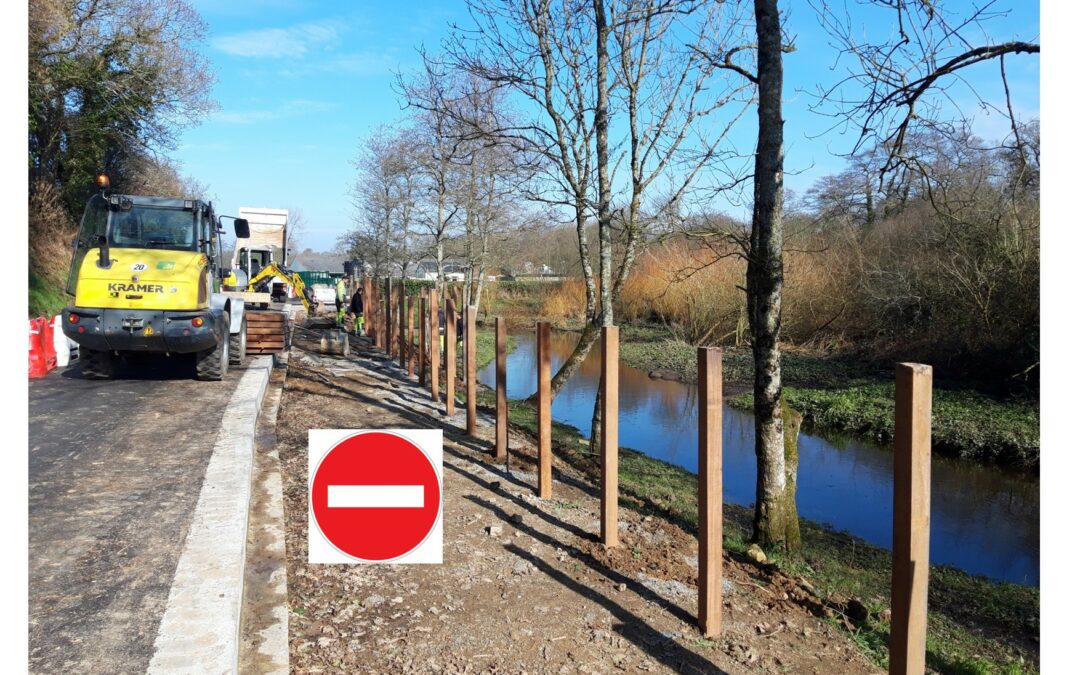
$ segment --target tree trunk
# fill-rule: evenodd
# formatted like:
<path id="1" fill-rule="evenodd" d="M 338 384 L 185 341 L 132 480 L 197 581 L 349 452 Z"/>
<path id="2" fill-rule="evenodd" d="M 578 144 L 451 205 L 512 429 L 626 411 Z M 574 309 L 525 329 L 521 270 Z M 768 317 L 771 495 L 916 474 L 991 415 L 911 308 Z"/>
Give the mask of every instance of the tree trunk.
<path id="1" fill-rule="evenodd" d="M 595 115 L 598 193 L 597 212 L 600 246 L 600 326 L 613 326 L 612 270 L 611 203 L 611 190 L 608 161 L 608 129 L 609 125 L 608 98 L 608 56 L 607 43 L 609 31 L 604 0 L 594 0 L 596 35 L 597 102 Z"/>
<path id="2" fill-rule="evenodd" d="M 755 14 L 758 43 L 757 51 L 758 89 L 758 138 L 754 178 L 754 204 L 750 248 L 747 265 L 747 299 L 754 367 L 755 452 L 757 459 L 757 477 L 753 540 L 763 546 L 798 546 L 798 541 L 789 538 L 789 533 L 798 528 L 793 489 L 788 491 L 788 473 L 785 459 L 784 424 L 781 401 L 781 369 L 778 341 L 781 318 L 781 298 L 783 283 L 782 241 L 784 152 L 783 147 L 782 90 L 783 69 L 780 19 L 776 0 L 755 0 Z"/>
<path id="3" fill-rule="evenodd" d="M 589 450 L 597 456 L 597 467 L 602 463 L 600 442 L 601 436 L 601 410 L 603 403 L 603 391 L 602 387 L 598 386 L 591 421 Z"/>
<path id="4" fill-rule="evenodd" d="M 592 321 L 586 323 L 573 352 L 568 357 L 551 381 L 551 396 L 553 400 L 572 376 L 580 367 L 599 338 L 600 331 Z M 535 400 L 535 395 L 527 399 L 531 402 Z"/>

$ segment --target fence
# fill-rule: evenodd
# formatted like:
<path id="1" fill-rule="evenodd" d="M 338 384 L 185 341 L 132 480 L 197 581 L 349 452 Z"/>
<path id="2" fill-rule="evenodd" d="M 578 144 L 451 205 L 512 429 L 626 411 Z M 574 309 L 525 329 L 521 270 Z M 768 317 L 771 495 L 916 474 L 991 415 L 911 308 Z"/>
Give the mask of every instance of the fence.
<path id="1" fill-rule="evenodd" d="M 932 369 L 924 364 L 900 363 L 896 367 L 894 466 L 894 504 L 890 655 L 890 673 L 924 673 L 929 569 L 930 469 Z M 722 634 L 723 561 L 722 442 L 723 398 L 721 349 L 700 347 L 697 354 L 699 463 L 698 478 L 698 627 L 704 636 L 712 638 Z M 618 449 L 619 329 L 611 325 L 601 330 L 601 513 L 599 539 L 605 547 L 618 547 Z M 406 348 L 418 351 L 418 385 L 429 377 L 432 400 L 439 402 L 440 365 L 438 298 L 433 288 L 425 298 L 410 299 L 406 310 L 405 288 L 399 294 L 401 325 L 409 324 L 408 339 L 401 337 L 401 365 L 406 364 Z M 550 323 L 536 323 L 537 382 L 536 409 L 537 494 L 544 500 L 552 497 L 551 398 L 551 360 Z M 494 460 L 509 464 L 507 378 L 507 325 L 504 318 L 496 317 L 496 390 Z M 466 432 L 476 436 L 476 308 L 466 308 L 463 332 L 464 385 L 466 390 Z M 458 304 L 449 296 L 445 301 L 445 366 L 442 373 L 446 388 L 446 416 L 454 416 L 457 357 L 456 320 Z M 395 349 L 387 319 L 393 312 L 391 290 L 387 284 L 384 306 L 380 306 L 373 331 L 377 348 Z M 416 306 L 421 317 L 418 347 L 412 344 L 412 306 Z M 386 347 L 378 344 L 380 320 L 386 332 Z M 378 292 L 370 283 L 364 288 Z"/>

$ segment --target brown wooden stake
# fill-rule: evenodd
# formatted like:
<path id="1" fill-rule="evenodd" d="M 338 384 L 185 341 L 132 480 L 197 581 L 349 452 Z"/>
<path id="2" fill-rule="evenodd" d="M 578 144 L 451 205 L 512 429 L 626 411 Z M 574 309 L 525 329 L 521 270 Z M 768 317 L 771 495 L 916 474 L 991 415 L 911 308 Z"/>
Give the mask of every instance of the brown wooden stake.
<path id="1" fill-rule="evenodd" d="M 605 547 L 618 547 L 618 414 L 619 392 L 619 330 L 617 326 L 604 326 L 602 330 L 601 345 L 601 384 L 602 396 L 601 419 L 601 479 L 602 489 L 601 512 L 601 541 Z"/>
<path id="2" fill-rule="evenodd" d="M 372 337 L 376 348 L 381 348 L 382 335 L 381 326 L 381 307 L 380 288 L 378 287 L 377 280 L 373 279 L 371 283 L 372 289 L 371 301 L 369 305 L 372 313 Z"/>
<path id="3" fill-rule="evenodd" d="M 699 627 L 706 637 L 718 637 L 722 629 L 722 517 L 722 421 L 723 407 L 722 384 L 722 351 L 718 348 L 699 347 L 697 352 L 699 450 L 698 473 L 699 546 L 698 611 Z"/>
<path id="4" fill-rule="evenodd" d="M 371 310 L 370 312 L 371 299 L 369 279 L 366 275 L 362 280 L 362 289 L 364 306 L 364 312 L 365 318 L 363 331 L 365 336 L 370 338 Z"/>
<path id="5" fill-rule="evenodd" d="M 417 304 L 418 342 L 417 348 L 418 366 L 418 383 L 423 386 L 426 376 L 426 364 L 427 360 L 426 347 L 426 338 L 427 316 L 426 312 L 427 302 L 424 292 L 422 290 L 417 297 Z"/>
<path id="6" fill-rule="evenodd" d="M 925 669 L 929 561 L 932 371 L 930 366 L 912 363 L 900 363 L 896 365 L 894 459 L 893 551 L 891 601 L 891 626 L 889 671 L 891 675 L 923 673 Z"/>
<path id="7" fill-rule="evenodd" d="M 466 377 L 468 372 L 469 365 L 468 356 L 468 350 L 469 328 L 467 320 L 469 308 L 465 307 L 466 308 L 458 310 L 463 319 L 462 324 L 461 348 L 458 352 L 460 365 L 457 370 L 461 387 L 467 389 Z M 455 303 L 458 308 L 464 306 L 460 303 Z"/>
<path id="8" fill-rule="evenodd" d="M 507 335 L 506 320 L 497 316 L 496 321 L 496 418 L 495 459 L 500 462 L 505 460 L 508 448 L 507 407 L 506 384 L 506 339 Z"/>
<path id="9" fill-rule="evenodd" d="M 392 358 L 394 341 L 393 338 L 393 292 L 392 281 L 388 276 L 385 281 L 384 303 L 381 306 L 383 313 L 382 319 L 385 331 L 384 340 L 384 349 Z"/>
<path id="10" fill-rule="evenodd" d="M 547 499 L 551 497 L 552 488 L 551 425 L 551 395 L 550 390 L 551 368 L 550 322 L 537 322 L 537 365 L 538 387 L 537 393 L 538 465 L 537 491 L 540 498 Z"/>
<path id="11" fill-rule="evenodd" d="M 401 337 L 403 327 L 401 323 L 401 303 L 403 299 L 399 287 L 394 285 L 391 292 L 391 300 L 390 315 L 392 326 L 391 337 L 392 335 L 390 352 L 392 357 L 400 357 Z"/>
<path id="12" fill-rule="evenodd" d="M 384 291 L 384 302 L 382 308 L 384 314 L 383 318 L 385 330 L 384 331 L 384 348 L 387 354 L 392 357 L 393 353 L 394 340 L 393 336 L 394 322 L 393 318 L 394 292 L 392 282 L 389 282 Z"/>
<path id="13" fill-rule="evenodd" d="M 466 403 L 467 420 L 466 429 L 468 435 L 477 436 L 476 389 L 476 329 L 477 309 L 469 306 L 466 310 L 466 319 L 465 323 L 466 331 Z"/>
<path id="14" fill-rule="evenodd" d="M 376 280 L 372 280 L 372 295 L 370 308 L 372 312 L 373 326 L 372 325 L 374 344 L 377 349 L 382 349 L 383 332 L 381 322 L 382 318 L 381 303 L 381 289 Z"/>
<path id="15" fill-rule="evenodd" d="M 413 311 L 414 299 L 410 294 L 407 299 L 406 307 L 407 321 L 407 336 L 405 341 L 406 347 L 405 351 L 407 360 L 407 374 L 410 378 L 415 372 L 415 340 Z"/>
<path id="16" fill-rule="evenodd" d="M 429 343 L 430 355 L 429 374 L 431 386 L 431 397 L 434 402 L 438 402 L 440 397 L 439 378 L 440 369 L 439 356 L 439 340 L 438 301 L 437 289 L 430 289 L 428 302 L 429 314 Z"/>
<path id="17" fill-rule="evenodd" d="M 456 374 L 456 313 L 453 299 L 448 299 L 445 306 L 446 362 L 446 416 L 453 416 L 456 411 L 455 386 Z"/>
<path id="18" fill-rule="evenodd" d="M 407 347 L 406 306 L 406 293 L 404 281 L 401 281 L 398 296 L 398 305 L 397 309 L 398 315 L 397 329 L 398 337 L 398 347 L 399 367 L 405 368 L 408 355 Z"/>

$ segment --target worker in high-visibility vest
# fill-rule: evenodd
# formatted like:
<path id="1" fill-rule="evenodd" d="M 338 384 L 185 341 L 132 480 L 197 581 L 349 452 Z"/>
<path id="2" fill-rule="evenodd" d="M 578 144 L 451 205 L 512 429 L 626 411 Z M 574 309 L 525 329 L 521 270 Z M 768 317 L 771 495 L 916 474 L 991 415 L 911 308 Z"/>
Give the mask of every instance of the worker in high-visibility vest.
<path id="1" fill-rule="evenodd" d="M 347 293 L 346 285 L 344 277 L 337 279 L 335 304 L 337 311 L 337 326 L 344 326 L 344 317 L 346 309 Z"/>
<path id="2" fill-rule="evenodd" d="M 364 320 L 362 288 L 358 285 L 351 299 L 349 307 L 349 314 L 353 317 L 355 334 L 360 335 L 363 331 Z"/>

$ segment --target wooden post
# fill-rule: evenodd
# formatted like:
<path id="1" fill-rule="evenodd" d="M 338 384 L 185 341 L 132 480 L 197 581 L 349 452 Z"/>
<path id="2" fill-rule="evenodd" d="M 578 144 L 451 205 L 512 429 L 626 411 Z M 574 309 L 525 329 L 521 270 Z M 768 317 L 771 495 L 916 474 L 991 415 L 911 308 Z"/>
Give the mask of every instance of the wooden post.
<path id="1" fill-rule="evenodd" d="M 392 281 L 388 275 L 385 281 L 385 301 L 381 307 L 383 311 L 384 337 L 384 347 L 388 355 L 393 356 L 393 292 Z"/>
<path id="2" fill-rule="evenodd" d="M 407 306 L 405 310 L 407 315 L 407 330 L 405 342 L 406 346 L 407 370 L 407 375 L 411 378 L 415 369 L 415 343 L 414 324 L 413 313 L 414 299 L 411 295 L 407 297 Z"/>
<path id="3" fill-rule="evenodd" d="M 496 408 L 495 460 L 500 462 L 506 459 L 508 448 L 508 443 L 506 379 L 506 320 L 502 317 L 496 317 L 496 393 L 497 397 Z"/>
<path id="4" fill-rule="evenodd" d="M 461 361 L 457 361 L 460 365 L 457 369 L 460 385 L 466 389 L 466 397 L 467 395 L 467 384 L 466 379 L 469 367 L 468 354 L 468 345 L 469 335 L 468 316 L 469 308 L 465 307 L 457 310 L 463 319 L 462 323 L 461 348 L 458 354 Z M 463 304 L 459 302 L 455 302 L 456 308 L 462 308 Z"/>
<path id="5" fill-rule="evenodd" d="M 399 307 L 401 299 L 398 286 L 391 283 L 389 317 L 392 329 L 390 334 L 391 336 L 389 348 L 389 352 L 392 358 L 398 356 L 400 351 L 400 335 L 401 331 L 400 320 L 400 309 Z"/>
<path id="6" fill-rule="evenodd" d="M 698 471 L 698 509 L 699 513 L 698 554 L 698 617 L 699 627 L 705 637 L 719 637 L 722 627 L 722 571 L 723 535 L 722 454 L 722 420 L 723 408 L 722 385 L 722 351 L 718 348 L 699 347 L 697 352 L 699 452 Z"/>
<path id="7" fill-rule="evenodd" d="M 372 329 L 372 336 L 374 344 L 376 348 L 381 348 L 382 335 L 381 326 L 381 295 L 377 280 L 373 279 L 371 283 L 372 294 L 371 298 L 370 309 L 373 315 Z"/>
<path id="8" fill-rule="evenodd" d="M 602 396 L 601 419 L 601 481 L 602 489 L 601 512 L 601 541 L 606 548 L 618 546 L 618 443 L 619 363 L 619 330 L 617 326 L 603 326 L 602 330 L 601 343 L 601 384 Z"/>
<path id="9" fill-rule="evenodd" d="M 925 669 L 929 561 L 932 371 L 930 366 L 912 363 L 898 363 L 896 367 L 894 456 L 893 554 L 892 569 L 890 651 L 889 670 L 891 675 L 923 673 Z"/>
<path id="10" fill-rule="evenodd" d="M 427 316 L 425 310 L 427 306 L 427 302 L 422 289 L 417 297 L 417 314 L 418 332 L 419 332 L 417 349 L 418 365 L 418 384 L 424 385 L 426 374 L 426 337 Z"/>
<path id="11" fill-rule="evenodd" d="M 538 387 L 537 392 L 538 464 L 537 490 L 539 498 L 546 499 L 551 497 L 552 486 L 551 471 L 552 467 L 551 446 L 551 398 L 550 389 L 551 367 L 550 322 L 537 322 L 537 365 Z"/>
<path id="12" fill-rule="evenodd" d="M 455 397 L 456 363 L 456 313 L 453 299 L 448 299 L 445 306 L 446 364 L 446 415 L 451 416 L 455 415 L 456 401 Z"/>
<path id="13" fill-rule="evenodd" d="M 369 326 L 371 321 L 370 312 L 370 304 L 371 298 L 369 290 L 369 280 L 367 276 L 364 276 L 361 281 L 362 287 L 363 301 L 365 306 L 364 311 L 365 318 L 363 331 L 364 335 L 370 337 L 370 331 Z"/>
<path id="14" fill-rule="evenodd" d="M 365 318 L 363 331 L 364 335 L 370 336 L 369 328 L 368 327 L 370 323 L 370 310 L 369 312 L 370 299 L 368 277 L 365 275 L 361 280 L 361 285 L 363 301 L 365 306 L 364 311 Z"/>
<path id="15" fill-rule="evenodd" d="M 381 284 L 376 289 L 376 296 L 377 304 L 376 308 L 377 314 L 377 344 L 380 350 L 385 349 L 385 314 L 383 306 L 383 288 Z"/>
<path id="16" fill-rule="evenodd" d="M 438 294 L 436 289 L 430 289 L 429 294 L 428 306 L 429 310 L 429 343 L 430 355 L 429 374 L 431 385 L 431 397 L 434 402 L 439 402 L 439 375 L 440 371 L 439 352 Z"/>
<path id="17" fill-rule="evenodd" d="M 406 326 L 406 291 L 403 279 L 400 283 L 400 290 L 398 296 L 398 320 L 397 324 L 399 361 L 399 367 L 405 368 L 408 355 L 406 347 L 407 344 L 406 339 L 407 335 Z M 411 369 L 409 373 L 411 376 Z"/>
<path id="18" fill-rule="evenodd" d="M 477 308 L 469 306 L 466 310 L 466 319 L 465 323 L 466 335 L 465 355 L 466 361 L 465 367 L 466 405 L 467 418 L 466 429 L 468 435 L 476 436 L 477 426 L 476 403 L 476 330 Z"/>
<path id="19" fill-rule="evenodd" d="M 372 280 L 372 295 L 370 308 L 372 312 L 372 323 L 373 339 L 376 349 L 382 349 L 383 332 L 381 326 L 382 315 L 381 308 L 381 289 L 378 284 L 377 280 Z"/>

